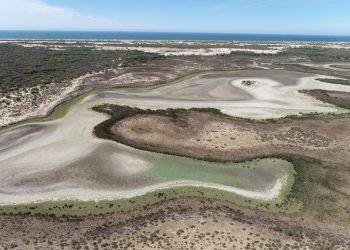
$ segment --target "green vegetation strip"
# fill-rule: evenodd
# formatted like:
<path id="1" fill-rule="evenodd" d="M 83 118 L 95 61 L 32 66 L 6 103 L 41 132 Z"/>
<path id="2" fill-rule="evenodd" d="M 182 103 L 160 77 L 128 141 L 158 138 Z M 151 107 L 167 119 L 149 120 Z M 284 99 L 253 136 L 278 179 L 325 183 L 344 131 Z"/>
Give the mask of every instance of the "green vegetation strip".
<path id="1" fill-rule="evenodd" d="M 334 84 L 345 85 L 350 86 L 350 80 L 348 79 L 343 79 L 327 78 L 317 78 L 319 79 L 315 79 L 322 82 Z"/>
<path id="2" fill-rule="evenodd" d="M 293 60 L 295 63 L 295 59 L 301 62 L 309 61 L 317 63 L 340 62 L 350 62 L 350 50 L 344 48 L 340 49 L 319 47 L 320 46 L 308 46 L 310 47 L 293 48 L 289 48 L 285 49 L 281 52 L 274 54 L 260 54 L 252 52 L 242 51 L 235 51 L 231 52 L 231 56 L 241 56 L 245 58 L 248 57 L 271 58 L 281 60 Z"/>

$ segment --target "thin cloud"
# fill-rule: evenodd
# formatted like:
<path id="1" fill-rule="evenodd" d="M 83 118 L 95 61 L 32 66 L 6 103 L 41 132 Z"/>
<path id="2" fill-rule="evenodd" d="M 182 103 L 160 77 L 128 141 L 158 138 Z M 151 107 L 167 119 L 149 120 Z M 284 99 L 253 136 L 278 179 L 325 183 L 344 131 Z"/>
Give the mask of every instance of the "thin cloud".
<path id="1" fill-rule="evenodd" d="M 65 8 L 53 6 L 50 5 L 41 0 L 0 0 L 0 29 L 35 29 L 35 27 L 41 27 L 41 29 L 80 29 L 84 30 L 87 29 L 108 29 L 117 26 L 108 20 L 101 18 L 84 14 L 77 11 Z"/>

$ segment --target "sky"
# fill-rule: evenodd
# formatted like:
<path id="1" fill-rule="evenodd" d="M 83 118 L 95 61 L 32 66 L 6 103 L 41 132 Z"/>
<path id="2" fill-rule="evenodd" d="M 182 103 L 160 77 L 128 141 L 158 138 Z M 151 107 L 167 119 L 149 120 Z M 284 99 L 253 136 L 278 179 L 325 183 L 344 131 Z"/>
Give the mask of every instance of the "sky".
<path id="1" fill-rule="evenodd" d="M 210 33 L 242 33 L 265 34 L 298 34 L 321 35 L 350 35 L 350 0 L 0 0 L 0 30 L 57 30 L 72 31 L 133 31 L 156 32 L 187 32 Z"/>

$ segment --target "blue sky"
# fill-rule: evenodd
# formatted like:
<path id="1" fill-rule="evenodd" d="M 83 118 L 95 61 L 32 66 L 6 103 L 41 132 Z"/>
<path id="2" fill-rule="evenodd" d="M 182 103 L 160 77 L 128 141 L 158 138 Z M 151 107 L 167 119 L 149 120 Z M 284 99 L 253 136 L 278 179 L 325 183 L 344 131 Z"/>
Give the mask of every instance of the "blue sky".
<path id="1" fill-rule="evenodd" d="M 198 32 L 231 33 L 258 33 L 281 34 L 309 34 L 332 35 L 350 35 L 350 0 L 0 0 L 0 29 L 5 30 L 69 30 L 122 31 Z"/>

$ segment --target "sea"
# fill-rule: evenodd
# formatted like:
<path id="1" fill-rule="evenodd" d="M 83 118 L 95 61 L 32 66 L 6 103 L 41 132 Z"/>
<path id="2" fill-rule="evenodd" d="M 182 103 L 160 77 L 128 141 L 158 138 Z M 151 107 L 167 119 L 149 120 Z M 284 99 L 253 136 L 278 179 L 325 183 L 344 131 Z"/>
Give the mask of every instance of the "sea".
<path id="1" fill-rule="evenodd" d="M 260 34 L 237 34 L 215 33 L 186 33 L 164 32 L 112 32 L 78 31 L 0 31 L 0 39 L 10 39 L 57 40 L 171 40 L 204 41 L 247 41 L 274 42 L 272 41 L 280 42 L 284 41 L 289 42 L 350 42 L 350 36 L 337 36 L 315 35 L 294 35 Z"/>

